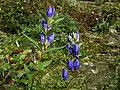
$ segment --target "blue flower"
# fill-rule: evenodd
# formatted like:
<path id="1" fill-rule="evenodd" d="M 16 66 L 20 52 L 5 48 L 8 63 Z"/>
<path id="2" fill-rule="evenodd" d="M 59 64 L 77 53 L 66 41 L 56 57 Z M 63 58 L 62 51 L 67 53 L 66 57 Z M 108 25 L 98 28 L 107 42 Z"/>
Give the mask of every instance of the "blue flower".
<path id="1" fill-rule="evenodd" d="M 48 27 L 48 25 L 45 19 L 43 17 L 42 20 L 42 29 L 43 27 L 46 31 Z"/>
<path id="2" fill-rule="evenodd" d="M 45 41 L 45 34 L 42 32 L 40 35 L 40 42 L 43 44 Z"/>
<path id="3" fill-rule="evenodd" d="M 77 44 L 73 44 L 71 48 L 71 44 L 69 42 L 66 47 L 67 47 L 68 52 L 73 55 L 78 56 L 80 49 L 79 50 L 79 45 Z"/>
<path id="4" fill-rule="evenodd" d="M 53 25 L 48 26 L 47 22 L 43 17 L 42 19 L 42 28 L 46 29 L 44 30 L 49 30 L 53 28 Z"/>
<path id="5" fill-rule="evenodd" d="M 66 47 L 67 47 L 68 50 L 71 46 L 69 42 Z"/>
<path id="6" fill-rule="evenodd" d="M 64 69 L 63 68 L 62 73 L 63 80 L 67 80 L 68 78 L 68 73 L 66 69 Z"/>
<path id="7" fill-rule="evenodd" d="M 50 6 L 49 6 L 46 11 L 47 16 L 49 17 L 53 17 L 55 13 L 55 8 L 53 8 Z"/>
<path id="8" fill-rule="evenodd" d="M 72 60 L 68 60 L 67 62 L 67 66 L 68 66 L 70 70 L 74 70 L 73 64 Z"/>
<path id="9" fill-rule="evenodd" d="M 54 39 L 55 34 L 50 34 L 48 37 L 48 43 L 51 44 L 51 43 Z"/>
<path id="10" fill-rule="evenodd" d="M 73 54 L 73 48 L 70 47 L 68 50 L 70 54 Z"/>
<path id="11" fill-rule="evenodd" d="M 73 54 L 73 49 L 70 44 L 69 42 L 66 47 L 67 47 L 68 52 L 71 54 Z"/>
<path id="12" fill-rule="evenodd" d="M 78 59 L 75 59 L 73 63 L 74 69 L 77 70 L 80 68 L 80 63 Z"/>
<path id="13" fill-rule="evenodd" d="M 79 53 L 80 49 L 79 50 L 79 45 L 77 44 L 73 44 L 73 52 L 76 57 Z"/>

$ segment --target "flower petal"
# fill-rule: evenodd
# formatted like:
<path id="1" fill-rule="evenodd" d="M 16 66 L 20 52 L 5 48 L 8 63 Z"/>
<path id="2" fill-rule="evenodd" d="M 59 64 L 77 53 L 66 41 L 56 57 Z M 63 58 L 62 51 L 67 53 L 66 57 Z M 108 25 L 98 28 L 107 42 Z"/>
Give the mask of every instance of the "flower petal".
<path id="1" fill-rule="evenodd" d="M 70 70 L 74 70 L 73 64 L 72 60 L 68 60 L 67 62 L 67 66 L 68 66 Z"/>
<path id="2" fill-rule="evenodd" d="M 40 42 L 43 44 L 45 41 L 45 34 L 42 32 L 40 35 Z"/>
<path id="3" fill-rule="evenodd" d="M 80 50 L 79 47 L 79 45 L 77 44 L 73 44 L 73 49 L 74 55 L 78 55 Z"/>
<path id="4" fill-rule="evenodd" d="M 66 69 L 64 69 L 63 68 L 62 73 L 63 80 L 67 80 L 68 78 L 68 73 Z"/>
<path id="5" fill-rule="evenodd" d="M 48 37 L 48 43 L 51 44 L 51 43 L 54 39 L 55 34 L 50 34 Z"/>
<path id="6" fill-rule="evenodd" d="M 50 6 L 49 6 L 46 11 L 47 16 L 50 17 L 54 16 L 55 10 L 55 8 L 53 8 Z"/>
<path id="7" fill-rule="evenodd" d="M 75 59 L 73 63 L 74 69 L 77 70 L 80 68 L 80 63 L 78 59 Z"/>
<path id="8" fill-rule="evenodd" d="M 43 17 L 42 20 L 42 29 L 43 27 L 46 31 L 48 27 L 48 25 L 45 19 Z"/>
<path id="9" fill-rule="evenodd" d="M 73 49 L 70 44 L 69 42 L 66 47 L 67 47 L 68 52 L 71 54 L 73 54 Z"/>

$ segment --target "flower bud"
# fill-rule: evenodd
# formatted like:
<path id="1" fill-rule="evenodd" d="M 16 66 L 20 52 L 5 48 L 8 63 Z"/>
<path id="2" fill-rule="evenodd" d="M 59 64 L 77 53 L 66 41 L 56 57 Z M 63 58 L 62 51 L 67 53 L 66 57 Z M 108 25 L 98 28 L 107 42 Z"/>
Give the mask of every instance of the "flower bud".
<path id="1" fill-rule="evenodd" d="M 68 78 L 68 73 L 66 69 L 64 69 L 63 68 L 62 73 L 63 80 L 67 80 Z"/>
<path id="2" fill-rule="evenodd" d="M 55 12 L 55 8 L 53 8 L 50 6 L 49 6 L 46 11 L 46 15 L 49 17 L 53 17 Z"/>
<path id="3" fill-rule="evenodd" d="M 45 19 L 43 17 L 42 22 L 42 29 L 43 27 L 46 31 L 48 29 L 48 25 Z"/>
<path id="4" fill-rule="evenodd" d="M 51 25 L 49 26 L 44 18 L 42 20 L 42 28 L 49 31 L 49 30 L 53 28 L 53 25 Z"/>
<path id="5" fill-rule="evenodd" d="M 42 32 L 40 35 L 40 42 L 43 44 L 45 41 L 45 34 Z"/>
<path id="6" fill-rule="evenodd" d="M 72 60 L 68 60 L 67 62 L 67 66 L 68 66 L 70 70 L 74 70 L 73 64 Z"/>
<path id="7" fill-rule="evenodd" d="M 77 70 L 80 68 L 80 63 L 78 59 L 75 59 L 73 63 L 74 69 Z"/>
<path id="8" fill-rule="evenodd" d="M 73 49 L 70 44 L 69 42 L 66 47 L 67 47 L 68 52 L 71 54 L 73 54 Z"/>
<path id="9" fill-rule="evenodd" d="M 48 43 L 51 44 L 51 43 L 54 39 L 55 34 L 50 34 L 48 37 Z"/>
<path id="10" fill-rule="evenodd" d="M 73 52 L 76 57 L 79 53 L 80 49 L 79 50 L 79 45 L 77 44 L 73 44 Z"/>

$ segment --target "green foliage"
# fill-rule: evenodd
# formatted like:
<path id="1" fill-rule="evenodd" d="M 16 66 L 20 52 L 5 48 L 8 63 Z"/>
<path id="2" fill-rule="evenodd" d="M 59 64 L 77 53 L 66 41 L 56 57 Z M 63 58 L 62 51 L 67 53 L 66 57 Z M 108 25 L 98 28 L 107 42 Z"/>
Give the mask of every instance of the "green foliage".
<path id="1" fill-rule="evenodd" d="M 18 0 L 7 0 L 3 1 L 4 0 L 0 1 L 0 11 L 1 15 L 0 20 L 1 18 L 0 22 L 0 26 L 2 31 L 7 32 L 15 33 L 19 31 L 21 31 L 21 27 L 22 25 L 27 26 L 33 26 L 38 23 L 39 23 L 40 17 L 40 15 L 38 15 L 37 10 L 38 10 L 37 3 L 39 3 L 39 1 L 29 2 L 26 1 L 26 2 Z"/>
<path id="2" fill-rule="evenodd" d="M 107 32 L 110 26 L 109 27 L 109 22 L 102 20 L 104 21 L 99 22 L 93 27 L 92 31 L 94 32 L 101 33 L 102 32 L 103 33 Z"/>
<path id="3" fill-rule="evenodd" d="M 61 47 L 51 48 L 45 51 L 43 54 L 47 53 L 51 51 L 54 51 L 65 48 L 67 46 L 65 45 Z"/>
<path id="4" fill-rule="evenodd" d="M 114 27 L 115 29 L 119 31 L 120 27 L 119 28 L 120 16 L 120 3 L 116 2 L 116 3 L 107 2 L 109 3 L 102 4 L 101 7 L 103 13 L 105 17 L 104 17 L 107 23 L 109 23 L 109 25 Z"/>
<path id="5" fill-rule="evenodd" d="M 38 70 L 41 70 L 39 71 L 44 70 L 45 67 L 49 65 L 52 61 L 46 61 L 44 62 L 40 62 L 39 65 Z"/>
<path id="6" fill-rule="evenodd" d="M 52 23 L 53 25 L 63 20 L 65 18 L 60 18 L 56 20 Z"/>
<path id="7" fill-rule="evenodd" d="M 41 46 L 39 45 L 38 44 L 38 43 L 28 36 L 24 34 L 23 35 L 30 41 L 40 50 L 41 50 Z"/>
<path id="8" fill-rule="evenodd" d="M 71 33 L 76 31 L 81 26 L 77 26 L 78 22 L 74 21 L 76 20 L 67 14 L 64 10 L 69 9 L 68 11 L 70 11 L 72 7 L 77 7 L 73 5 L 80 4 L 76 0 L 55 0 L 57 3 L 56 10 L 61 9 L 60 13 L 56 13 L 54 20 L 50 22 L 54 25 L 53 32 L 55 32 L 55 39 L 54 41 L 43 54 L 43 56 L 41 59 L 41 45 L 39 45 L 39 35 L 42 30 L 41 23 L 41 16 L 45 8 L 41 0 L 26 0 L 28 2 L 24 2 L 19 0 L 2 0 L 0 3 L 0 15 L 1 13 L 0 22 L 0 29 L 6 32 L 17 32 L 18 29 L 22 29 L 25 34 L 23 35 L 20 30 L 20 34 L 14 34 L 4 33 L 0 31 L 0 89 L 3 90 L 42 90 L 63 90 L 67 88 L 61 81 L 61 69 L 65 68 L 67 60 L 71 58 L 66 48 L 67 35 Z M 103 45 L 104 40 L 95 40 L 97 39 L 90 36 L 84 37 L 82 33 L 81 37 L 81 41 L 84 42 L 83 44 L 79 43 L 80 47 L 80 53 L 79 53 L 81 61 L 81 70 L 75 73 L 69 71 L 69 80 L 72 84 L 70 86 L 71 90 L 82 90 L 95 89 L 118 90 L 119 86 L 120 72 L 119 58 L 117 61 L 119 51 L 119 47 L 111 47 Z M 94 26 L 92 30 L 98 33 L 104 32 L 103 33 L 108 31 L 109 27 L 114 27 L 119 33 L 120 27 L 120 16 L 119 12 L 120 10 L 119 3 L 108 3 L 110 2 L 102 3 L 102 2 L 95 5 L 89 5 L 93 8 L 97 8 L 93 10 L 98 10 L 98 7 L 103 16 L 104 16 L 101 21 L 98 21 Z M 91 70 L 97 71 L 97 74 L 93 74 Z M 15 52 L 17 50 L 21 51 L 19 53 Z M 99 0 L 101 1 L 109 1 L 107 0 Z M 87 7 L 83 7 L 85 11 Z M 89 6 L 89 10 L 93 11 Z M 82 7 L 82 3 L 80 3 L 81 7 Z M 66 8 L 67 9 L 63 9 L 63 7 Z M 115 54 L 115 59 L 113 58 Z M 116 43 L 119 45 L 119 42 Z M 62 4 L 59 6 L 57 5 Z M 78 7 L 77 8 L 79 11 Z"/>
<path id="9" fill-rule="evenodd" d="M 41 63 L 37 57 L 38 60 L 36 61 L 39 63 L 34 63 L 34 60 L 32 52 L 29 48 L 28 50 L 26 50 L 23 52 L 13 54 L 13 56 L 9 56 L 7 59 L 7 61 L 3 62 L 4 63 L 0 64 L 0 72 L 1 76 L 0 77 L 2 78 L 2 82 L 0 84 L 4 84 L 5 83 L 7 78 L 11 78 L 10 79 L 11 82 L 8 83 L 13 83 L 14 85 L 18 85 L 22 83 L 22 84 L 27 85 L 29 86 L 26 88 L 33 88 L 32 86 L 34 83 L 34 78 L 37 76 L 35 75 L 40 73 L 39 72 L 44 70 L 44 68 L 48 66 L 52 61 L 52 60 L 42 62 Z"/>
<path id="10" fill-rule="evenodd" d="M 55 23 L 53 31 L 55 32 L 55 40 L 53 44 L 51 44 L 55 47 L 59 47 L 61 45 L 62 46 L 66 45 L 67 39 L 67 35 L 73 32 L 77 31 L 77 22 L 72 18 L 68 15 L 67 14 L 63 15 L 62 14 L 63 13 L 58 14 L 55 16 L 55 20 L 57 20 L 57 18 L 62 18 L 60 19 L 64 18 L 62 21 L 58 22 L 57 26 Z"/>
<path id="11" fill-rule="evenodd" d="M 77 31 L 77 24 L 75 20 L 76 19 L 71 18 L 70 16 L 66 14 L 64 15 L 59 14 L 58 13 L 59 17 L 63 17 L 65 19 L 60 22 L 58 22 L 60 23 L 56 26 L 55 31 L 58 35 L 61 31 L 62 32 L 61 35 L 63 33 L 67 35 L 75 31 Z M 55 19 L 57 16 L 56 14 L 56 16 Z M 63 23 L 64 23 L 64 24 L 63 25 Z"/>

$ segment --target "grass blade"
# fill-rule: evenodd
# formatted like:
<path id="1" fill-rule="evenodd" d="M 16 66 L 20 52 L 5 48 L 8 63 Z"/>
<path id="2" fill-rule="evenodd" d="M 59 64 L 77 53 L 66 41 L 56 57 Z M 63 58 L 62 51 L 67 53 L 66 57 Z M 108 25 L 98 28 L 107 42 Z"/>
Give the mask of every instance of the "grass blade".
<path id="1" fill-rule="evenodd" d="M 31 38 L 28 36 L 24 34 L 23 34 L 26 38 L 34 44 L 37 48 L 41 50 L 41 48 L 36 41 Z"/>

